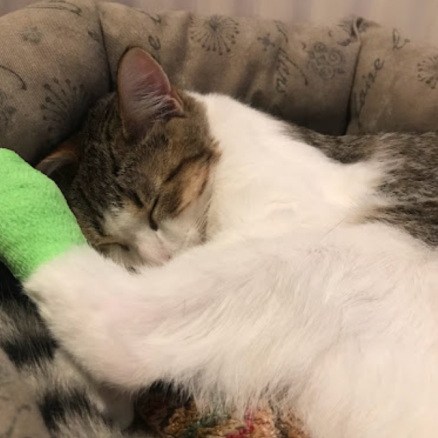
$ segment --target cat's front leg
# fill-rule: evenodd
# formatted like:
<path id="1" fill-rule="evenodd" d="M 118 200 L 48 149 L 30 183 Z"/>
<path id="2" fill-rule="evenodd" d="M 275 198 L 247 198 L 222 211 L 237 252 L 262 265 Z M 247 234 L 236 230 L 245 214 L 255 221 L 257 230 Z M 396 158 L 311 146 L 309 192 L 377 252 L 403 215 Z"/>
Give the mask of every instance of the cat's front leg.
<path id="1" fill-rule="evenodd" d="M 146 269 L 138 275 L 131 274 L 88 248 L 77 249 L 39 269 L 25 285 L 26 292 L 35 300 L 53 333 L 70 353 L 97 378 L 128 388 L 137 389 L 160 379 L 176 382 L 203 397 L 209 398 L 220 395 L 222 400 L 244 405 L 251 398 L 255 399 L 263 388 L 281 377 L 276 363 L 280 363 L 282 348 L 293 339 L 284 328 L 290 300 L 284 289 L 288 280 L 281 271 L 287 268 L 285 263 L 266 242 L 261 244 L 247 243 L 228 248 L 199 247 L 160 268 Z"/>

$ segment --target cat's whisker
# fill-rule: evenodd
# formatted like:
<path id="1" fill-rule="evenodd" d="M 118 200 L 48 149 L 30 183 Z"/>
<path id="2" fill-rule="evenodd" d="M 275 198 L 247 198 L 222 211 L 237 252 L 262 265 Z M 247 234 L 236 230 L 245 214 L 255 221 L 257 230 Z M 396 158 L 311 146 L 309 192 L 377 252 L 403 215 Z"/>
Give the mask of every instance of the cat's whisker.
<path id="1" fill-rule="evenodd" d="M 333 226 L 321 237 L 320 242 L 322 241 L 335 230 L 341 225 L 344 223 L 347 218 L 347 216 L 346 216 L 338 222 Z"/>

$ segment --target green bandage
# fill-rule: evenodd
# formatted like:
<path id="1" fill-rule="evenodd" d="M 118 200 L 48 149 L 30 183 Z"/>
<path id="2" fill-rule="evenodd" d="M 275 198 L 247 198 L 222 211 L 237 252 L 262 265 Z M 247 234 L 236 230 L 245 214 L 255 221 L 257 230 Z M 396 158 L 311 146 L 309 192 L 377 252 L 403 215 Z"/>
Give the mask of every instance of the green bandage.
<path id="1" fill-rule="evenodd" d="M 62 194 L 54 182 L 38 171 L 34 169 L 15 153 L 6 149 L 0 149 L 0 257 L 18 279 L 25 280 L 41 265 L 61 255 L 73 246 L 87 243 L 77 223 Z"/>

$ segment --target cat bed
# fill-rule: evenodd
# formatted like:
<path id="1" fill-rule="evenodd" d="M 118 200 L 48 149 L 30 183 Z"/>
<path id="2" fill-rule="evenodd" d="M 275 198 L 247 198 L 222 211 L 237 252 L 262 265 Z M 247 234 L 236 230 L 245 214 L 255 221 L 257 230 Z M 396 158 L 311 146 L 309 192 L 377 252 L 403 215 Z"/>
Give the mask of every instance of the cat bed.
<path id="1" fill-rule="evenodd" d="M 388 131 L 427 131 L 435 129 L 438 100 L 438 49 L 416 45 L 399 32 L 359 18 L 349 18 L 332 27 L 220 16 L 201 17 L 184 12 L 167 12 L 156 15 L 117 4 L 87 0 L 48 0 L 0 18 L 0 145 L 14 150 L 31 163 L 35 163 L 57 144 L 75 131 L 88 107 L 101 96 L 113 88 L 118 61 L 128 46 L 140 46 L 152 54 L 162 65 L 175 86 L 202 92 L 220 92 L 228 94 L 272 114 L 324 133 L 337 134 Z M 142 412 L 149 425 L 163 437 L 235 437 L 301 437 L 299 421 L 294 418 L 277 418 L 269 410 L 250 414 L 242 423 L 230 417 L 220 418 L 200 416 L 192 405 L 178 405 L 174 400 L 155 395 L 158 399 L 146 402 Z M 5 355 L 0 350 L 0 436 L 30 436 L 44 438 L 48 435 L 26 383 L 26 374 L 12 367 L 11 350 L 2 345 Z"/>

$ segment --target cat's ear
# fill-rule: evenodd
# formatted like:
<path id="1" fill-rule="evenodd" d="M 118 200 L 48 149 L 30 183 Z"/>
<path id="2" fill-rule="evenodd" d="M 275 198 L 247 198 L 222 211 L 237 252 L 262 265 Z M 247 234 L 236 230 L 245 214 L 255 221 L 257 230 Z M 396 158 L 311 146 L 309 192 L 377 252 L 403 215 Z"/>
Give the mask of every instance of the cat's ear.
<path id="1" fill-rule="evenodd" d="M 36 169 L 48 176 L 57 183 L 61 190 L 65 190 L 70 184 L 77 172 L 82 150 L 81 145 L 77 137 L 73 136 L 62 143 L 53 151 L 50 154 L 37 164 Z"/>
<path id="2" fill-rule="evenodd" d="M 168 119 L 184 115 L 183 104 L 179 96 L 173 89 L 166 74 L 158 63 L 146 52 L 139 48 L 134 48 L 127 51 L 120 61 L 117 80 L 118 88 L 119 110 L 126 136 L 136 139 L 142 138 L 146 134 L 151 122 Z"/>

